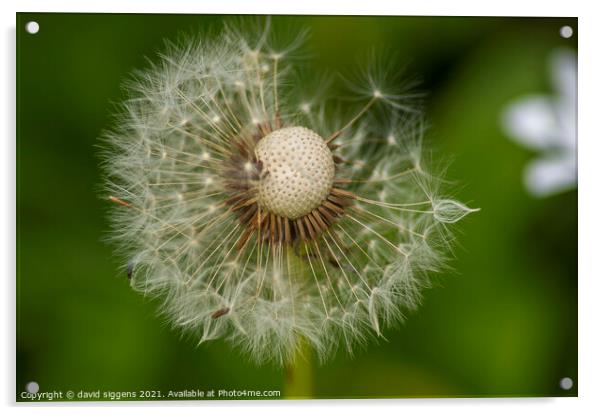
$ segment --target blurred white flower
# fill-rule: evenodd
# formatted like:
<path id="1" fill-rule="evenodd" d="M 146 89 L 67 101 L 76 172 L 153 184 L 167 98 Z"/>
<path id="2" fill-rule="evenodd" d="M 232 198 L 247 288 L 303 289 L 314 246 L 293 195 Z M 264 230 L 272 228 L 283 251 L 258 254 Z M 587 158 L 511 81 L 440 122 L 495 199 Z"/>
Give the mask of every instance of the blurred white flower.
<path id="1" fill-rule="evenodd" d="M 549 65 L 551 78 L 556 95 L 532 95 L 519 98 L 506 108 L 503 114 L 503 128 L 514 141 L 528 148 L 539 152 L 538 157 L 527 165 L 524 172 L 524 183 L 526 188 L 533 196 L 543 197 L 573 189 L 577 184 L 577 141 L 576 128 L 577 86 L 577 57 L 574 51 L 566 49 L 558 49 L 551 54 Z"/>

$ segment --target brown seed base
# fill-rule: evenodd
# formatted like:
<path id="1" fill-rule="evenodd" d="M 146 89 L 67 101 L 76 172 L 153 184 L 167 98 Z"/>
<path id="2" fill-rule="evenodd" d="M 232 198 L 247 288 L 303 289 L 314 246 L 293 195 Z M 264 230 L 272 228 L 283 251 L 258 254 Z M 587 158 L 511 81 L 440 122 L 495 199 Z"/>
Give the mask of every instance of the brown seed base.
<path id="1" fill-rule="evenodd" d="M 246 227 L 237 244 L 237 249 L 243 249 L 254 234 L 259 241 L 290 245 L 296 242 L 315 240 L 339 219 L 345 215 L 345 209 L 352 204 L 356 196 L 351 192 L 343 189 L 339 186 L 349 182 L 344 179 L 335 179 L 335 183 L 327 196 L 320 206 L 304 216 L 294 219 L 290 219 L 267 211 L 258 204 L 256 196 L 256 188 L 260 179 L 270 172 L 263 169 L 261 161 L 257 159 L 254 149 L 260 139 L 271 132 L 282 127 L 279 116 L 274 121 L 260 124 L 255 133 L 237 137 L 234 142 L 232 154 L 225 164 L 222 173 L 228 195 L 225 203 L 233 213 L 237 215 L 240 222 Z M 345 161 L 339 157 L 333 156 L 336 165 Z M 337 147 L 329 143 L 329 147 L 333 150 Z"/>

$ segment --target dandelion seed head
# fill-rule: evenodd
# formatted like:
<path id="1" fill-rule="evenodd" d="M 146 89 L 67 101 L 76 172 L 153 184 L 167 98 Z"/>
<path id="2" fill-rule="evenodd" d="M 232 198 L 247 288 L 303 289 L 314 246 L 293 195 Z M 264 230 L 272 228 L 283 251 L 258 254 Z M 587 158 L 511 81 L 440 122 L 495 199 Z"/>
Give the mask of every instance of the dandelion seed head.
<path id="1" fill-rule="evenodd" d="M 302 343 L 310 344 L 323 362 L 341 347 L 350 353 L 373 338 L 378 338 L 419 305 L 423 289 L 429 286 L 429 274 L 440 269 L 450 248 L 450 227 L 474 210 L 446 195 L 422 158 L 422 115 L 406 82 L 396 91 L 393 82 L 386 82 L 381 60 L 371 65 L 348 90 L 354 101 L 344 96 L 326 97 L 326 82 L 318 82 L 320 93 L 308 95 L 308 87 L 292 57 L 303 36 L 296 37 L 289 45 L 275 47 L 269 23 L 258 28 L 229 26 L 213 40 L 184 39 L 178 44 L 169 44 L 153 67 L 139 72 L 127 85 L 130 94 L 117 127 L 106 135 L 103 166 L 106 173 L 106 192 L 113 203 L 111 240 L 126 265 L 133 289 L 163 299 L 161 310 L 175 326 L 203 342 L 223 337 L 255 362 L 283 365 L 294 360 Z"/>

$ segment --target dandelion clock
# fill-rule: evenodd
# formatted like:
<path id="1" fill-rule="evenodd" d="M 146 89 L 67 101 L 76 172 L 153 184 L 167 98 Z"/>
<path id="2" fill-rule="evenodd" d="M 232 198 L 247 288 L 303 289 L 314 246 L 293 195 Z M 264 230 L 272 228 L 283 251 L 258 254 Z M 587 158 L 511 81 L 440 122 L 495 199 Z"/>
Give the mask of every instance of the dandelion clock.
<path id="1" fill-rule="evenodd" d="M 342 345 L 349 353 L 369 339 L 381 337 L 384 328 L 395 324 L 420 303 L 423 288 L 429 286 L 429 273 L 439 269 L 449 252 L 451 237 L 449 226 L 474 210 L 440 192 L 440 179 L 430 171 L 421 151 L 424 125 L 417 93 L 381 58 L 373 57 L 348 84 L 346 95 L 328 97 L 324 90 L 309 96 L 300 69 L 303 63 L 294 59 L 303 36 L 278 49 L 268 20 L 254 26 L 226 25 L 212 41 L 199 37 L 170 44 L 150 69 L 139 71 L 126 87 L 130 95 L 117 128 L 106 136 L 107 197 L 114 202 L 112 237 L 126 261 L 133 288 L 164 300 L 161 309 L 173 326 L 197 337 L 200 343 L 219 338 L 227 339 L 256 363 L 292 364 L 305 344 L 325 361 Z"/>

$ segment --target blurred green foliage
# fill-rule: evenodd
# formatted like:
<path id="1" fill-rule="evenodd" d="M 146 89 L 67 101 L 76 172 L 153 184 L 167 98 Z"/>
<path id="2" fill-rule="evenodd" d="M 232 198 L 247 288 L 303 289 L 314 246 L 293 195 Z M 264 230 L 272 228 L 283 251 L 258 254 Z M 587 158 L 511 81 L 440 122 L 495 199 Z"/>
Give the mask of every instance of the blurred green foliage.
<path id="1" fill-rule="evenodd" d="M 313 370 L 314 397 L 324 398 L 473 396 L 577 396 L 577 385 L 565 392 L 558 384 L 565 375 L 577 380 L 577 198 L 575 191 L 540 200 L 532 199 L 521 186 L 521 171 L 533 154 L 508 140 L 500 129 L 500 113 L 510 100 L 524 94 L 550 91 L 546 64 L 549 53 L 557 46 L 576 48 L 576 38 L 562 39 L 557 30 L 567 23 L 577 30 L 577 19 L 523 18 L 275 16 L 276 27 L 309 27 L 311 35 L 306 45 L 318 70 L 347 71 L 373 48 L 389 51 L 399 68 L 422 78 L 421 89 L 428 92 L 429 141 L 435 160 L 453 158 L 448 175 L 462 185 L 457 197 L 483 209 L 463 222 L 453 271 L 440 276 L 436 287 L 426 292 L 423 306 L 398 330 L 388 330 L 385 341 L 370 344 L 352 359 L 340 352 L 335 360 Z M 94 389 L 121 391 L 196 389 L 283 389 L 284 372 L 277 368 L 252 366 L 221 340 L 202 346 L 172 330 L 156 313 L 157 303 L 133 292 L 103 238 L 107 228 L 107 202 L 98 196 L 101 181 L 97 144 L 103 130 L 112 126 L 111 115 L 124 94 L 120 86 L 133 69 L 147 66 L 146 57 L 154 59 L 166 40 L 220 26 L 224 16 L 59 14 L 22 13 L 17 15 L 18 171 L 17 393 L 32 379 L 40 384 L 40 391 Z M 26 33 L 23 26 L 32 19 L 40 23 L 40 32 L 34 35 Z"/>

